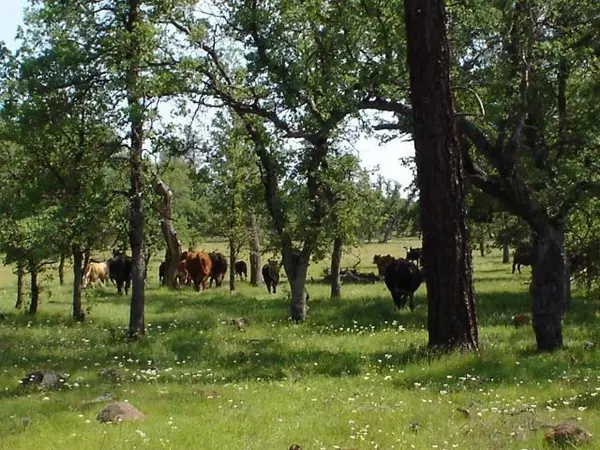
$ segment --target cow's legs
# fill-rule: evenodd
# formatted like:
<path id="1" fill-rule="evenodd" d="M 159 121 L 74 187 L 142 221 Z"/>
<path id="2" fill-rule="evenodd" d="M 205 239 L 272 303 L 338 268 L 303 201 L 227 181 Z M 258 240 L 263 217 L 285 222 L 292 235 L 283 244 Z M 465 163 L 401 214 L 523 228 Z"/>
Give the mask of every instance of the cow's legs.
<path id="1" fill-rule="evenodd" d="M 118 295 L 122 295 L 122 288 L 123 284 L 122 280 L 116 280 L 117 291 Z"/>

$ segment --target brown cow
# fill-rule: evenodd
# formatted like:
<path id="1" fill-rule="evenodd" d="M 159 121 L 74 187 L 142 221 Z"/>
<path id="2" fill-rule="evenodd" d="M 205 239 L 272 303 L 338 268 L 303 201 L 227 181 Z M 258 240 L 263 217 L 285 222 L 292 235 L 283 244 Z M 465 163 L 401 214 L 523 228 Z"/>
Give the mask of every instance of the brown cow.
<path id="1" fill-rule="evenodd" d="M 95 284 L 99 281 L 102 285 L 109 280 L 109 266 L 107 262 L 89 262 L 84 272 L 83 281 L 83 286 L 84 288 L 91 284 Z"/>
<path id="2" fill-rule="evenodd" d="M 186 251 L 181 254 L 181 260 L 185 259 L 187 272 L 193 283 L 196 291 L 200 291 L 200 286 L 204 291 L 206 288 L 206 282 L 211 273 L 212 265 L 209 255 L 203 252 Z"/>
<path id="3" fill-rule="evenodd" d="M 395 258 L 388 254 L 384 256 L 380 255 L 374 255 L 373 259 L 373 263 L 377 265 L 378 273 L 380 279 L 384 278 L 385 273 L 386 269 L 390 264 L 394 262 Z"/>

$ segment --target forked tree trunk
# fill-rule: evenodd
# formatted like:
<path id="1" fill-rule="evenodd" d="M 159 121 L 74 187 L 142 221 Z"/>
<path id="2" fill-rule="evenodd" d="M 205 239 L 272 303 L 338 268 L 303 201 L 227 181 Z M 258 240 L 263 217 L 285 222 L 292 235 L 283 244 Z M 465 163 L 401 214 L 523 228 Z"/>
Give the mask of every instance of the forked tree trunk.
<path id="1" fill-rule="evenodd" d="M 235 280 L 235 265 L 237 260 L 236 247 L 234 239 L 230 237 L 229 242 L 230 253 L 229 257 L 230 261 L 229 280 L 229 288 L 231 293 L 234 293 L 236 289 Z"/>
<path id="2" fill-rule="evenodd" d="M 257 286 L 262 282 L 261 265 L 261 254 L 260 233 L 255 215 L 251 214 L 249 218 L 249 226 L 251 235 L 250 244 L 250 284 L 253 286 Z"/>
<path id="3" fill-rule="evenodd" d="M 163 285 L 173 288 L 177 288 L 177 274 L 180 261 L 181 250 L 181 244 L 177 236 L 172 219 L 172 191 L 162 180 L 158 180 L 155 186 L 155 192 L 162 197 L 162 203 L 159 207 L 159 215 L 161 231 L 166 244 L 165 261 L 165 273 L 163 281 Z"/>
<path id="4" fill-rule="evenodd" d="M 30 262 L 29 266 L 30 274 L 30 284 L 31 300 L 30 307 L 28 312 L 30 315 L 34 315 L 38 312 L 39 298 L 38 270 L 38 269 L 34 263 Z"/>
<path id="5" fill-rule="evenodd" d="M 548 227 L 545 233 L 535 235 L 533 248 L 534 254 L 534 263 L 532 270 L 531 294 L 532 298 L 532 323 L 536 339 L 538 350 L 551 351 L 563 347 L 562 327 L 562 317 L 568 308 L 568 291 L 565 259 L 564 240 L 564 229 L 560 227 Z"/>
<path id="6" fill-rule="evenodd" d="M 140 80 L 141 39 L 138 28 L 141 24 L 140 13 L 140 0 L 127 0 L 127 9 L 125 29 L 129 41 L 125 63 L 127 67 L 126 81 L 127 101 L 129 109 L 130 137 L 129 163 L 130 167 L 130 243 L 132 251 L 132 293 L 130 309 L 129 334 L 132 339 L 144 334 L 145 330 L 144 308 L 145 304 L 145 287 L 144 283 L 145 269 L 145 252 L 144 219 L 142 205 L 143 181 L 143 162 L 142 158 L 143 142 L 143 107 L 141 103 Z"/>
<path id="7" fill-rule="evenodd" d="M 83 322 L 85 318 L 85 315 L 82 309 L 82 304 L 81 300 L 82 296 L 82 282 L 83 274 L 82 269 L 83 257 L 83 253 L 79 247 L 75 246 L 73 248 L 73 286 L 72 309 L 73 319 L 79 322 Z"/>
<path id="8" fill-rule="evenodd" d="M 283 260 L 285 272 L 287 276 L 291 291 L 290 312 L 292 321 L 301 322 L 305 320 L 307 315 L 307 292 L 305 287 L 308 267 L 308 257 L 302 253 L 298 253 L 288 250 L 284 250 Z"/>
<path id="9" fill-rule="evenodd" d="M 64 284 L 64 271 L 65 259 L 66 255 L 63 253 L 61 253 L 60 256 L 58 269 L 59 281 L 60 285 L 63 286 Z"/>
<path id="10" fill-rule="evenodd" d="M 342 241 L 341 237 L 336 237 L 334 240 L 330 270 L 331 282 L 331 298 L 339 298 L 341 294 L 340 270 L 342 253 Z"/>
<path id="11" fill-rule="evenodd" d="M 506 241 L 502 243 L 502 253 L 503 251 L 502 262 L 504 264 L 506 264 L 510 262 L 510 254 L 509 243 Z"/>
<path id="12" fill-rule="evenodd" d="M 24 264 L 22 260 L 17 260 L 17 296 L 15 306 L 15 308 L 21 310 L 23 306 L 24 300 L 24 283 L 25 271 Z"/>
<path id="13" fill-rule="evenodd" d="M 463 180 L 462 163 L 452 103 L 449 70 L 450 65 L 449 50 L 446 34 L 444 5 L 442 0 L 405 0 L 404 2 L 413 113 L 418 185 L 420 190 L 420 215 L 423 234 L 423 256 L 427 264 L 428 326 L 430 347 L 445 349 L 459 348 L 477 350 L 478 342 L 471 263 L 466 222 L 465 196 Z"/>

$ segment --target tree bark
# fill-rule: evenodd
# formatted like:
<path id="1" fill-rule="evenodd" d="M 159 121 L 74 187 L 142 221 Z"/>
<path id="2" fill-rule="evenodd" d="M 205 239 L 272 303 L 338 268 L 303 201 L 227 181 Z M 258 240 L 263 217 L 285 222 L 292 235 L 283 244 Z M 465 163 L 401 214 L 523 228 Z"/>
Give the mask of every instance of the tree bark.
<path id="1" fill-rule="evenodd" d="M 127 5 L 126 34 L 129 40 L 126 61 L 128 67 L 126 77 L 127 100 L 129 109 L 130 137 L 130 156 L 129 160 L 130 168 L 130 234 L 129 238 L 132 251 L 132 293 L 130 309 L 129 330 L 130 337 L 134 338 L 145 333 L 144 309 L 145 305 L 145 257 L 144 217 L 142 204 L 143 180 L 142 152 L 143 148 L 143 110 L 139 83 L 140 73 L 141 45 L 138 27 L 141 23 L 140 15 L 140 0 L 128 0 Z"/>
<path id="2" fill-rule="evenodd" d="M 342 252 L 342 241 L 341 237 L 336 237 L 334 240 L 330 270 L 331 282 L 331 298 L 339 298 L 341 295 L 341 291 L 340 272 Z"/>
<path id="3" fill-rule="evenodd" d="M 423 233 L 423 256 L 427 264 L 428 326 L 430 347 L 445 349 L 462 348 L 472 350 L 478 350 L 478 335 L 476 322 L 471 261 L 466 223 L 465 197 L 462 168 L 462 161 L 452 103 L 449 70 L 450 65 L 449 48 L 445 31 L 445 13 L 443 0 L 404 0 L 408 49 L 417 169 L 417 180 L 420 191 L 420 208 Z"/>
<path id="4" fill-rule="evenodd" d="M 24 262 L 21 260 L 17 260 L 17 296 L 15 306 L 15 308 L 21 310 L 23 306 L 24 300 L 24 281 L 25 273 Z"/>
<path id="5" fill-rule="evenodd" d="M 83 273 L 82 269 L 83 253 L 79 247 L 75 246 L 73 248 L 73 288 L 72 307 L 73 319 L 79 322 L 83 322 L 85 318 L 85 315 L 82 309 L 82 304 L 81 300 L 82 296 L 82 283 Z"/>
<path id="6" fill-rule="evenodd" d="M 230 253 L 229 257 L 230 261 L 229 280 L 229 288 L 231 293 L 234 293 L 236 291 L 235 278 L 235 266 L 237 259 L 237 255 L 235 243 L 234 239 L 230 236 L 229 243 Z"/>
<path id="7" fill-rule="evenodd" d="M 249 226 L 251 235 L 250 250 L 250 284 L 253 286 L 257 286 L 262 283 L 261 264 L 261 255 L 260 232 L 256 219 L 256 217 L 253 213 L 249 218 Z"/>
<path id="8" fill-rule="evenodd" d="M 172 191 L 160 178 L 155 185 L 155 192 L 161 196 L 163 200 L 159 208 L 160 227 L 167 247 L 165 255 L 165 275 L 163 280 L 163 284 L 174 289 L 178 287 L 176 278 L 180 261 L 180 256 L 182 252 L 181 244 L 177 236 L 172 219 Z"/>
<path id="9" fill-rule="evenodd" d="M 29 264 L 30 278 L 30 282 L 31 300 L 30 307 L 28 312 L 30 315 L 34 315 L 37 313 L 39 302 L 39 294 L 38 273 L 38 269 L 32 260 Z"/>
<path id="10" fill-rule="evenodd" d="M 296 322 L 301 322 L 306 319 L 307 311 L 307 292 L 305 287 L 309 260 L 309 256 L 304 252 L 297 252 L 290 248 L 283 249 L 283 259 L 284 269 L 286 273 L 291 290 L 290 312 L 292 320 Z"/>
<path id="11" fill-rule="evenodd" d="M 546 228 L 544 233 L 534 235 L 533 249 L 534 253 L 534 264 L 532 268 L 532 280 L 530 289 L 532 297 L 532 323 L 536 339 L 538 350 L 550 351 L 563 347 L 563 340 L 561 326 L 562 317 L 568 308 L 568 304 L 567 269 L 565 262 L 564 239 L 564 229 L 560 226 Z"/>
<path id="12" fill-rule="evenodd" d="M 503 251 L 502 262 L 504 264 L 506 264 L 510 262 L 510 254 L 509 243 L 506 241 L 505 240 L 502 244 L 502 253 Z"/>
<path id="13" fill-rule="evenodd" d="M 59 281 L 60 285 L 63 286 L 64 284 L 64 271 L 65 259 L 66 255 L 63 253 L 61 253 L 60 256 L 58 269 Z"/>

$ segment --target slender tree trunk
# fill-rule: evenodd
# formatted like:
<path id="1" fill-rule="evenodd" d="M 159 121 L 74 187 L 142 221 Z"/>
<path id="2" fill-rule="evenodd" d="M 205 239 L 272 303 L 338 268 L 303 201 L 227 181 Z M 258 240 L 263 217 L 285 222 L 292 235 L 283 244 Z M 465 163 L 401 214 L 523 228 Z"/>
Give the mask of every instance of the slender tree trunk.
<path id="1" fill-rule="evenodd" d="M 250 250 L 250 284 L 253 286 L 257 286 L 262 282 L 261 265 L 261 255 L 260 232 L 255 216 L 253 213 L 249 218 L 249 226 L 251 235 Z"/>
<path id="2" fill-rule="evenodd" d="M 503 243 L 502 241 L 502 253 L 503 251 L 502 262 L 504 264 L 506 264 L 510 262 L 510 252 L 509 245 L 508 241 L 504 241 Z"/>
<path id="3" fill-rule="evenodd" d="M 25 273 L 24 262 L 21 260 L 17 260 L 17 297 L 15 305 L 15 308 L 21 310 L 23 306 L 24 300 L 24 281 Z"/>
<path id="4" fill-rule="evenodd" d="M 82 269 L 83 253 L 79 247 L 75 246 L 73 248 L 73 288 L 72 307 L 73 319 L 79 322 L 83 322 L 85 318 L 85 315 L 82 309 L 82 282 L 83 274 Z"/>
<path id="5" fill-rule="evenodd" d="M 342 253 L 342 241 L 341 237 L 336 237 L 334 240 L 330 270 L 331 282 L 331 298 L 339 298 L 341 294 L 340 270 Z"/>
<path id="6" fill-rule="evenodd" d="M 465 199 L 461 155 L 453 111 L 449 71 L 450 64 L 449 49 L 445 28 L 445 8 L 442 0 L 404 0 L 407 36 L 417 169 L 417 179 L 420 192 L 420 209 L 423 234 L 423 256 L 427 264 L 428 326 L 430 347 L 446 349 L 460 348 L 478 350 L 478 335 L 476 322 L 471 260 L 466 223 Z"/>
<path id="7" fill-rule="evenodd" d="M 62 252 L 60 255 L 58 271 L 60 285 L 63 286 L 64 284 L 64 271 L 65 259 L 66 255 Z"/>
<path id="8" fill-rule="evenodd" d="M 30 262 L 29 266 L 30 274 L 30 280 L 31 300 L 30 307 L 28 312 L 30 315 L 34 315 L 38 312 L 39 298 L 38 271 L 38 269 L 34 263 L 35 262 Z"/>
<path id="9" fill-rule="evenodd" d="M 234 293 L 236 291 L 235 278 L 235 266 L 237 258 L 236 246 L 234 240 L 231 236 L 229 240 L 230 253 L 229 257 L 230 261 L 229 280 L 229 288 L 231 293 Z"/>
<path id="10" fill-rule="evenodd" d="M 159 208 L 159 215 L 161 231 L 167 247 L 165 257 L 165 275 L 163 280 L 163 284 L 174 289 L 178 287 L 177 279 L 176 279 L 182 251 L 180 242 L 177 236 L 172 219 L 172 191 L 162 180 L 158 180 L 155 186 L 155 192 L 161 196 L 163 200 Z"/>
<path id="11" fill-rule="evenodd" d="M 82 270 L 85 271 L 86 267 L 87 268 L 91 258 L 91 251 L 89 247 L 84 251 L 84 258 Z"/>
<path id="12" fill-rule="evenodd" d="M 568 307 L 567 268 L 565 262 L 564 237 L 564 229 L 560 226 L 547 228 L 544 234 L 539 233 L 534 236 L 534 263 L 532 270 L 531 294 L 532 298 L 532 323 L 536 338 L 538 350 L 550 351 L 563 347 L 563 341 L 561 325 L 563 315 Z"/>
<path id="13" fill-rule="evenodd" d="M 480 255 L 481 257 L 485 257 L 485 242 L 483 238 L 482 237 L 479 241 L 479 245 Z"/>
<path id="14" fill-rule="evenodd" d="M 284 267 L 291 289 L 291 298 L 290 311 L 292 320 L 296 322 L 301 322 L 306 319 L 307 311 L 307 292 L 305 287 L 308 267 L 309 257 L 304 252 L 298 253 L 290 249 L 283 249 L 283 257 Z"/>
<path id="15" fill-rule="evenodd" d="M 126 30 L 129 41 L 129 45 L 126 62 L 128 66 L 126 84 L 131 137 L 129 162 L 131 174 L 130 179 L 130 243 L 132 251 L 132 293 L 130 309 L 129 331 L 130 337 L 134 338 L 145 333 L 144 309 L 145 303 L 145 258 L 144 216 L 142 206 L 143 178 L 142 154 L 143 146 L 143 109 L 141 103 L 141 90 L 139 81 L 140 73 L 141 46 L 138 26 L 141 25 L 139 0 L 127 0 L 127 13 Z"/>

